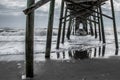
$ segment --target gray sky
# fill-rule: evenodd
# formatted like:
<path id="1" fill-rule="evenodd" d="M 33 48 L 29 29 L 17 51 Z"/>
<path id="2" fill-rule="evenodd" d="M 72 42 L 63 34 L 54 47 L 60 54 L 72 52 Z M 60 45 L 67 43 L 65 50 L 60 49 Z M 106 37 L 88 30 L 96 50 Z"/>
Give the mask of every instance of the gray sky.
<path id="1" fill-rule="evenodd" d="M 26 8 L 27 0 L 0 0 L 0 27 L 12 27 L 25 28 L 25 16 L 22 11 Z M 48 19 L 49 3 L 47 3 L 47 4 L 36 10 L 35 22 L 35 26 L 38 27 L 47 27 Z M 58 24 L 59 16 L 59 10 L 61 9 L 59 9 L 61 1 L 62 0 L 56 0 L 55 15 L 55 19 L 54 24 L 55 28 Z M 120 19 L 119 20 L 120 16 L 120 14 L 119 16 L 120 10 L 120 0 L 114 0 L 114 2 L 116 13 L 116 17 L 117 23 Z M 109 12 L 110 7 L 110 3 L 108 1 L 105 7 L 104 5 L 104 10 L 106 11 L 104 11 L 107 15 L 110 11 Z M 108 24 L 109 24 L 109 22 L 105 23 Z M 35 0 L 37 1 L 39 0 Z M 107 21 L 109 21 L 108 19 Z"/>

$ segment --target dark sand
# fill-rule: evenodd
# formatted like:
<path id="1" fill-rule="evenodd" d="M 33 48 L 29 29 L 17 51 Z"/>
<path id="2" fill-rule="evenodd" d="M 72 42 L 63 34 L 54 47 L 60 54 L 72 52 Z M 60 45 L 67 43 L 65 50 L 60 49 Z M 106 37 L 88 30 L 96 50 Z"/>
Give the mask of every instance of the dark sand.
<path id="1" fill-rule="evenodd" d="M 22 66 L 19 65 L 22 63 L 23 65 L 23 62 L 8 62 L 3 61 L 1 62 L 0 60 L 0 80 L 21 80 L 21 76 L 23 72 L 24 71 Z"/>
<path id="2" fill-rule="evenodd" d="M 85 60 L 78 60 L 60 61 L 48 60 L 44 62 L 35 62 L 34 68 L 36 69 L 34 71 L 35 73 L 34 79 L 30 79 L 33 80 L 120 80 L 120 60 L 118 59 L 87 59 Z M 24 69 L 24 63 L 22 62 L 0 62 L 0 80 L 22 80 L 21 77 L 25 70 Z"/>

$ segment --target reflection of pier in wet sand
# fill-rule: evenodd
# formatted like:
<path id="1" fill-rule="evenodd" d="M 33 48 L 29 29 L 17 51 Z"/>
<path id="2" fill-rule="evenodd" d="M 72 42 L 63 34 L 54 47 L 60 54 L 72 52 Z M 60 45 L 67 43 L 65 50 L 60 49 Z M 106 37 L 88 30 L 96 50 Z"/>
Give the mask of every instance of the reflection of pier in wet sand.
<path id="1" fill-rule="evenodd" d="M 35 75 L 34 80 L 39 80 L 37 79 L 46 80 L 62 80 L 60 79 L 67 80 L 88 80 L 107 80 L 105 79 L 112 80 L 119 80 L 120 76 L 119 78 L 120 71 L 119 70 L 120 64 L 119 66 L 120 61 L 120 57 L 115 55 L 120 55 L 116 49 L 113 49 L 111 53 L 114 53 L 112 54 L 108 54 L 110 53 L 109 47 L 105 46 L 100 46 L 96 47 L 83 50 L 72 50 L 60 52 L 55 53 L 51 53 L 50 59 L 45 59 L 45 54 L 35 54 L 34 71 Z M 2 74 L 2 76 L 0 76 L 1 80 L 20 80 L 22 74 L 22 78 L 26 80 L 25 78 L 24 66 L 25 68 L 23 58 L 24 55 L 10 55 L 6 56 L 2 56 L 6 59 L 0 62 L 0 74 Z M 9 60 L 10 58 L 7 59 L 7 57 L 11 57 L 12 56 L 21 58 L 20 60 L 16 59 L 17 60 L 13 59 Z M 10 61 L 9 62 L 5 61 L 6 60 Z M 115 66 L 110 66 L 113 65 Z M 32 80 L 31 78 L 30 80 Z M 3 75 L 4 74 L 6 75 Z"/>
<path id="2" fill-rule="evenodd" d="M 109 48 L 106 49 L 106 46 L 98 46 L 100 47 L 91 48 L 83 50 L 72 50 L 60 52 L 55 53 L 51 53 L 51 60 L 73 60 L 73 59 L 77 60 L 92 59 L 96 58 L 101 59 L 101 58 L 106 59 L 107 59 L 111 56 L 115 56 L 120 55 L 119 53 L 118 55 L 118 51 L 120 50 L 116 49 L 109 50 Z"/>

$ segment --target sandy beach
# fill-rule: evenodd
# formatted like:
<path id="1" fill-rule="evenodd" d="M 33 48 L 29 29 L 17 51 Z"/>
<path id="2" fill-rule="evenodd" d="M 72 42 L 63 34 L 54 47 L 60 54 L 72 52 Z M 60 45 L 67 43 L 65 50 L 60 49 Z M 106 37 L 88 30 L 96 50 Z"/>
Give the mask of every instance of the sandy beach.
<path id="1" fill-rule="evenodd" d="M 54 49 L 56 48 L 56 35 L 53 36 L 52 47 L 51 52 L 51 56 L 50 60 L 45 60 L 44 55 L 45 57 L 45 53 L 46 35 L 42 36 L 35 36 L 35 40 L 34 61 L 34 79 L 29 79 L 32 80 L 119 80 L 120 78 L 119 73 L 120 75 L 120 58 L 119 49 L 117 54 L 115 57 L 116 52 L 114 42 L 112 35 L 110 37 L 109 33 L 113 34 L 109 30 L 107 33 L 108 35 L 106 36 L 107 40 L 106 46 L 103 47 L 103 44 L 97 39 L 95 39 L 89 35 L 87 36 L 71 36 L 71 40 L 69 42 L 66 38 L 64 45 L 60 45 L 60 49 L 58 50 Z M 24 32 L 24 30 L 19 31 L 21 32 L 18 31 L 18 33 L 9 33 L 11 32 L 1 33 L 0 39 L 1 37 L 0 43 L 1 47 L 0 48 L 0 80 L 20 80 L 25 79 L 25 65 L 24 61 L 25 61 L 24 35 L 20 36 L 20 34 Z M 39 31 L 42 32 L 47 30 L 38 30 L 37 34 Z M 82 52 L 79 50 L 83 50 Z"/>
<path id="2" fill-rule="evenodd" d="M 37 62 L 35 62 L 34 66 L 34 70 L 35 76 L 34 74 L 34 79 L 30 79 L 33 80 L 119 80 L 120 78 L 119 73 L 120 75 L 120 67 L 119 62 L 120 64 L 120 58 L 118 59 L 114 58 L 111 58 L 107 59 L 93 59 L 77 60 L 59 60 L 58 61 L 54 60 L 49 60 Z M 22 80 L 22 75 L 26 74 L 25 73 L 24 66 L 24 62 L 6 62 L 2 62 L 4 61 L 0 62 L 0 80 Z"/>

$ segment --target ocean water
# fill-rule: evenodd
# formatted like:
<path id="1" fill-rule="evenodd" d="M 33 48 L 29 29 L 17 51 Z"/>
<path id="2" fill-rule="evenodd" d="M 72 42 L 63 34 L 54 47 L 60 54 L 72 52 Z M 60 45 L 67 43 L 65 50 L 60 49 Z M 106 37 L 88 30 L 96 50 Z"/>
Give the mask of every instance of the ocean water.
<path id="1" fill-rule="evenodd" d="M 101 44 L 103 43 L 99 41 L 99 36 L 96 40 L 95 37 L 90 35 L 84 36 L 79 36 L 71 35 L 71 39 L 69 40 L 68 41 L 65 37 L 65 42 L 64 44 L 60 44 L 60 49 L 57 50 L 56 48 L 57 34 L 57 29 L 54 29 L 53 31 L 52 44 L 51 55 L 51 59 L 56 60 L 65 60 L 76 59 L 93 58 L 111 58 L 115 57 L 115 58 L 119 56 L 120 55 L 119 50 L 116 50 L 115 48 L 115 44 L 113 30 L 112 28 L 107 28 L 105 29 L 106 39 L 106 44 Z M 9 61 L 24 60 L 25 58 L 25 30 L 23 29 L 0 29 L 0 61 Z M 45 60 L 44 55 L 45 57 L 46 40 L 46 37 L 47 29 L 43 28 L 41 29 L 35 29 L 34 46 L 34 59 L 37 61 L 41 61 Z M 120 44 L 120 29 L 118 29 L 118 36 L 119 46 Z"/>

